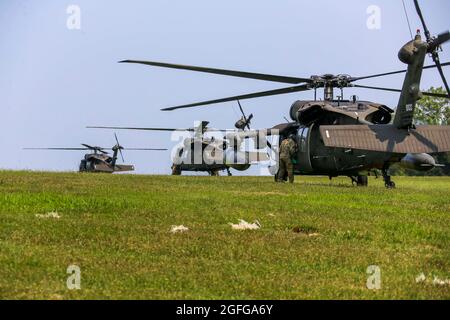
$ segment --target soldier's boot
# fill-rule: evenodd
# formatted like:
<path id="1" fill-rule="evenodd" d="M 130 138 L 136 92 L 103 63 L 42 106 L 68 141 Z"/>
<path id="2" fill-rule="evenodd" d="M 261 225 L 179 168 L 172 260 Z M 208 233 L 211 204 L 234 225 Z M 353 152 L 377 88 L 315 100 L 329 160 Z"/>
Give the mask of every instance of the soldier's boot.
<path id="1" fill-rule="evenodd" d="M 282 159 L 281 161 L 280 159 L 279 164 L 279 168 L 278 172 L 276 176 L 276 182 L 281 182 L 279 183 L 285 182 L 285 178 L 287 174 L 286 172 L 285 165 Z"/>
<path id="2" fill-rule="evenodd" d="M 287 168 L 287 177 L 289 181 L 289 183 L 294 183 L 294 167 L 293 163 L 289 160 L 286 164 Z"/>
<path id="3" fill-rule="evenodd" d="M 289 175 L 289 183 L 294 183 L 294 175 L 292 174 L 293 175 Z"/>

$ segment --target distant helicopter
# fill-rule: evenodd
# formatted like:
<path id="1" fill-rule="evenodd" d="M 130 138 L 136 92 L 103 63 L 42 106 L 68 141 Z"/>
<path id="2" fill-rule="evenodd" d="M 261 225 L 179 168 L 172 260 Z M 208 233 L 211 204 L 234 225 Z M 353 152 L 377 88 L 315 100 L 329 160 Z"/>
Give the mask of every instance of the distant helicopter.
<path id="1" fill-rule="evenodd" d="M 368 182 L 367 175 L 376 169 L 381 170 L 386 188 L 394 188 L 395 184 L 388 173 L 388 169 L 392 164 L 397 163 L 419 170 L 426 170 L 438 166 L 431 155 L 450 151 L 450 126 L 415 125 L 413 119 L 416 103 L 422 96 L 450 98 L 450 90 L 442 69 L 450 64 L 440 62 L 438 53 L 441 49 L 441 45 L 450 39 L 450 35 L 448 31 L 435 37 L 431 36 L 423 17 L 417 0 L 413 1 L 423 26 L 426 41 L 422 41 L 419 30 L 414 38 L 403 46 L 398 53 L 399 60 L 408 65 L 407 70 L 402 70 L 358 77 L 353 77 L 345 74 L 337 75 L 328 74 L 306 78 L 255 73 L 139 60 L 125 60 L 120 62 L 146 65 L 268 81 L 295 84 L 290 87 L 224 98 L 162 109 L 164 111 L 195 107 L 232 101 L 314 90 L 314 100 L 294 102 L 290 110 L 290 116 L 293 121 L 277 125 L 272 128 L 279 132 L 280 141 L 291 134 L 295 134 L 299 148 L 293 172 L 298 175 L 324 175 L 330 177 L 347 176 L 359 186 L 367 186 Z M 400 96 L 395 114 L 394 110 L 383 104 L 366 101 L 360 101 L 354 96 L 349 100 L 343 100 L 343 90 L 349 87 L 399 92 Z M 420 83 L 422 71 L 431 68 L 437 68 L 448 94 L 438 94 L 420 91 Z M 402 73 L 406 73 L 402 89 L 396 89 L 355 84 L 356 81 Z M 432 57 L 435 65 L 423 66 L 427 53 Z M 249 130 L 239 136 L 252 138 L 259 131 Z M 323 100 L 317 100 L 317 88 L 323 88 L 324 92 Z M 335 99 L 334 88 L 340 89 L 341 95 Z M 276 175 L 276 165 L 271 172 Z"/>
<path id="2" fill-rule="evenodd" d="M 115 133 L 116 144 L 111 148 L 105 148 L 97 146 L 93 146 L 86 144 L 81 144 L 84 148 L 24 148 L 24 150 L 57 150 L 70 151 L 89 150 L 94 152 L 86 154 L 81 161 L 79 167 L 79 172 L 113 173 L 118 172 L 134 171 L 135 167 L 133 165 L 117 164 L 118 153 L 120 153 L 123 162 L 125 161 L 121 150 L 146 151 L 165 151 L 168 149 L 142 148 L 125 148 L 120 145 L 116 134 Z M 111 156 L 104 150 L 113 150 L 113 155 Z"/>
<path id="3" fill-rule="evenodd" d="M 173 175 L 180 175 L 183 171 L 198 172 L 206 172 L 212 176 L 218 176 L 220 171 L 226 171 L 229 177 L 232 175 L 230 169 L 234 169 L 238 171 L 245 171 L 254 163 L 270 160 L 266 152 L 241 151 L 242 139 L 239 139 L 239 135 L 247 129 L 250 130 L 250 125 L 253 118 L 253 114 L 246 116 L 242 107 L 239 101 L 237 100 L 242 116 L 235 124 L 235 130 L 229 130 L 209 128 L 209 121 L 201 121 L 196 127 L 183 129 L 177 128 L 123 127 L 89 126 L 86 128 L 130 130 L 157 131 L 176 131 L 189 133 L 190 137 L 184 138 L 182 142 L 176 149 L 173 155 L 171 170 Z M 199 150 L 199 156 L 196 160 L 195 151 Z M 214 154 L 220 149 L 221 155 Z M 212 132 L 212 136 L 207 135 Z"/>

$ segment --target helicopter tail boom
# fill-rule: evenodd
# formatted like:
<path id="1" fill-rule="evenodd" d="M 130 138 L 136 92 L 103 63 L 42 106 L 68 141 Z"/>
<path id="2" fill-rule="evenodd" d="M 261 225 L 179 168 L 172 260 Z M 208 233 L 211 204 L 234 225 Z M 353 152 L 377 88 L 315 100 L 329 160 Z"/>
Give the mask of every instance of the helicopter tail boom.
<path id="1" fill-rule="evenodd" d="M 416 35 L 415 39 L 403 46 L 399 52 L 399 59 L 408 65 L 408 69 L 406 74 L 394 119 L 394 125 L 398 128 L 412 128 L 414 112 L 417 100 L 420 99 L 420 82 L 425 58 L 427 50 L 427 43 L 422 41 L 420 35 Z"/>
<path id="2" fill-rule="evenodd" d="M 135 169 L 133 165 L 129 165 L 117 164 L 114 167 L 114 172 L 121 172 L 134 171 Z"/>
<path id="3" fill-rule="evenodd" d="M 394 125 L 337 125 L 333 126 L 320 126 L 320 132 L 325 146 L 330 147 L 353 149 L 402 154 L 431 153 L 437 153 L 450 152 L 450 126 L 442 126 L 428 125 L 418 126 L 414 129 L 407 130 L 399 129 Z"/>

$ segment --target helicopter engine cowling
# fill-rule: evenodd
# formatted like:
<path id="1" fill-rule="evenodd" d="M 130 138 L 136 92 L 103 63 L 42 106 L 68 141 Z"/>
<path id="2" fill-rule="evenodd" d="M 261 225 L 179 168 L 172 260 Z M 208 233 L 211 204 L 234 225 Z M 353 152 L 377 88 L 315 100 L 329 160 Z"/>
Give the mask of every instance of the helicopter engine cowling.
<path id="1" fill-rule="evenodd" d="M 393 110 L 392 110 L 386 106 L 383 105 L 378 108 L 378 110 L 370 114 L 365 120 L 370 122 L 374 124 L 389 124 L 392 118 L 392 116 Z"/>
<path id="2" fill-rule="evenodd" d="M 302 101 L 296 101 L 291 107 L 290 111 L 290 115 L 291 119 L 303 125 L 308 125 L 315 121 L 323 116 L 325 112 L 322 105 L 314 102 Z"/>

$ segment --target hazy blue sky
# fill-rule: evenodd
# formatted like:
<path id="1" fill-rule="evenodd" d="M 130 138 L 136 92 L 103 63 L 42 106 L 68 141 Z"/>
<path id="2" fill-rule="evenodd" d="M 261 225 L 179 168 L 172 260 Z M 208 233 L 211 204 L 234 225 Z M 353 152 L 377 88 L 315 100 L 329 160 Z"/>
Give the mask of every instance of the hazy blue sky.
<path id="1" fill-rule="evenodd" d="M 158 111 L 162 107 L 281 87 L 281 84 L 134 65 L 118 64 L 121 59 L 142 59 L 305 77 L 315 74 L 344 73 L 356 76 L 400 69 L 404 67 L 397 59 L 397 51 L 410 37 L 401 0 L 318 0 L 312 1 L 276 0 L 143 0 L 123 1 L 101 0 L 0 0 L 0 105 L 2 109 L 0 143 L 2 150 L 0 168 L 13 169 L 76 170 L 83 152 L 22 151 L 22 147 L 59 146 L 78 146 L 81 142 L 105 146 L 113 146 L 113 131 L 87 130 L 85 125 L 118 125 L 190 127 L 195 120 L 208 120 L 216 127 L 231 128 L 238 116 L 237 106 L 232 102 L 209 107 L 170 112 Z M 312 91 L 243 101 L 246 112 L 255 114 L 253 127 L 270 127 L 283 121 L 293 100 L 313 98 Z M 137 173 L 170 173 L 170 152 L 150 153 L 127 152 L 124 157 L 138 168 Z M 422 9 L 433 34 L 449 29 L 450 2 L 446 0 L 421 1 Z M 122 145 L 130 147 L 173 147 L 169 133 L 119 131 Z M 356 94 L 361 98 L 396 106 L 399 94 L 347 88 L 345 97 Z M 65 10 L 73 3 L 81 8 L 81 30 L 69 30 L 66 26 L 68 15 Z M 366 25 L 368 17 L 366 10 L 371 4 L 381 7 L 381 30 L 369 30 Z M 402 76 L 391 76 L 360 83 L 401 88 Z M 423 79 L 422 88 L 442 85 L 436 70 L 426 70 Z M 411 0 L 405 0 L 413 30 L 421 28 Z M 450 61 L 450 46 L 445 44 L 441 60 Z"/>

